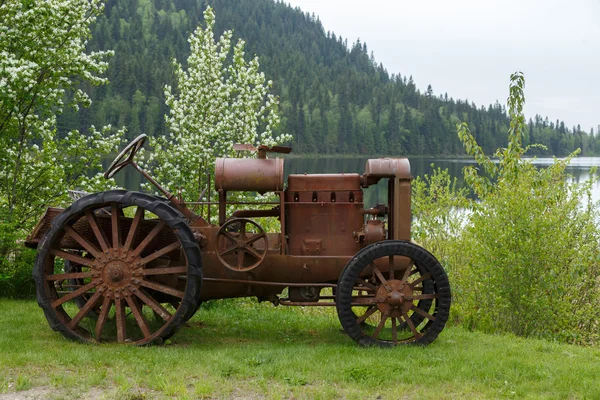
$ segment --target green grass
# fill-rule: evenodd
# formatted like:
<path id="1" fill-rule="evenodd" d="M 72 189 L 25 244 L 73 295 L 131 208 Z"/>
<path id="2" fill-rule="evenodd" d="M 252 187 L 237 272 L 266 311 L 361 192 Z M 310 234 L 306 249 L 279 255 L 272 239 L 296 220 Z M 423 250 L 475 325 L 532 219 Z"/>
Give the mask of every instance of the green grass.
<path id="1" fill-rule="evenodd" d="M 0 394 L 43 387 L 50 388 L 55 398 L 75 398 L 89 393 L 109 399 L 190 398 L 237 398 L 376 399 L 422 398 L 429 399 L 475 398 L 600 398 L 600 349 L 582 347 L 514 337 L 509 335 L 489 335 L 467 331 L 459 327 L 447 327 L 433 344 L 427 347 L 400 347 L 393 349 L 359 348 L 342 332 L 333 309 L 275 307 L 250 301 L 227 301 L 209 303 L 164 346 L 141 348 L 117 344 L 95 345 L 72 343 L 50 329 L 41 311 L 33 301 L 0 300 Z"/>

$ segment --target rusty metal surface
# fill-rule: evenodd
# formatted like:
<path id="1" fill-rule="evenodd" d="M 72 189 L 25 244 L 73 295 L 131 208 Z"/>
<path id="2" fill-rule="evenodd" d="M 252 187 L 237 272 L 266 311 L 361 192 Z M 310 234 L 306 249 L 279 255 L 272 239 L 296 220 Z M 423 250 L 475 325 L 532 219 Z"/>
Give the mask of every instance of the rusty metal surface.
<path id="1" fill-rule="evenodd" d="M 72 228 L 85 240 L 99 246 L 96 234 L 91 225 L 87 220 L 82 218 L 73 224 Z M 165 244 L 171 243 L 176 239 L 171 230 L 164 229 L 164 224 L 156 233 L 155 240 L 148 245 L 147 250 L 152 250 Z M 115 224 L 111 221 L 111 215 L 101 214 L 95 214 L 95 222 L 100 230 L 100 234 L 107 238 L 113 235 L 112 228 Z M 160 224 L 159 220 L 140 220 L 136 229 L 138 238 L 147 238 L 154 229 Z M 68 249 L 79 250 L 84 250 L 81 244 L 70 235 L 66 235 L 60 242 L 60 247 Z M 121 236 L 124 236 L 130 230 L 133 219 L 122 216 L 120 216 L 118 224 Z M 139 245 L 137 241 L 131 244 Z"/>
<path id="2" fill-rule="evenodd" d="M 230 191 L 253 191 L 261 193 L 283 190 L 284 182 L 284 160 L 279 158 L 271 159 L 248 159 L 226 158 L 217 158 L 215 168 L 215 187 L 217 190 Z"/>
<path id="3" fill-rule="evenodd" d="M 217 233 L 217 256 L 222 265 L 234 271 L 249 271 L 255 268 L 265 259 L 268 248 L 268 240 L 265 231 L 255 222 L 249 219 L 243 218 L 233 218 L 222 225 Z"/>
<path id="4" fill-rule="evenodd" d="M 203 301 L 211 299 L 252 296 L 261 297 L 274 297 L 286 287 L 296 286 L 335 287 L 335 283 L 350 257 L 315 257 L 279 255 L 276 250 L 269 250 L 265 259 L 260 265 L 250 271 L 244 272 L 232 270 L 221 266 L 215 253 L 203 251 L 203 271 L 207 284 L 202 286 L 201 297 Z"/>
<path id="5" fill-rule="evenodd" d="M 355 173 L 345 173 L 340 174 L 290 174 L 288 177 L 288 186 L 287 191 L 360 191 L 360 184 L 361 178 L 359 174 Z"/>
<path id="6" fill-rule="evenodd" d="M 365 173 L 315 174 L 292 174 L 284 187 L 284 159 L 266 159 L 266 151 L 288 153 L 290 148 L 243 145 L 235 145 L 236 150 L 258 152 L 259 159 L 217 158 L 213 187 L 218 195 L 218 202 L 211 203 L 209 190 L 208 200 L 186 203 L 166 191 L 132 160 L 127 161 L 163 192 L 173 207 L 184 214 L 184 219 L 201 251 L 203 284 L 198 299 L 203 300 L 252 296 L 278 304 L 293 306 L 336 306 L 336 296 L 324 288 L 336 289 L 341 273 L 359 251 L 366 246 L 391 239 L 410 240 L 411 210 L 411 177 L 409 160 L 401 158 L 367 159 Z M 183 250 L 176 230 L 166 229 L 164 220 L 145 219 L 139 215 L 124 214 L 116 204 L 104 214 L 100 206 L 93 212 L 88 210 L 82 218 L 63 228 L 65 233 L 55 246 L 53 255 L 89 269 L 89 277 L 103 282 L 102 290 L 110 292 L 110 301 L 114 304 L 117 340 L 125 341 L 125 318 L 132 313 L 135 320 L 142 321 L 142 304 L 162 313 L 161 299 L 182 299 L 185 295 L 184 288 L 177 281 L 177 274 L 184 273 Z M 350 306 L 368 306 L 387 318 L 391 315 L 398 320 L 412 309 L 412 300 L 423 296 L 412 292 L 421 291 L 423 286 L 407 285 L 408 275 L 413 267 L 408 257 L 387 257 L 375 260 L 361 271 L 354 289 L 351 283 L 348 290 L 369 293 L 352 299 Z M 383 179 L 388 179 L 388 202 L 365 209 L 363 189 Z M 227 201 L 227 191 L 276 192 L 279 201 L 251 202 Z M 27 245 L 35 246 L 49 229 L 52 220 L 62 209 L 49 209 L 28 238 Z M 218 205 L 219 222 L 215 225 L 193 212 L 190 205 Z M 267 233 L 254 218 L 267 218 L 280 224 L 280 230 Z M 86 313 L 98 306 L 103 294 L 97 291 L 97 298 L 86 303 Z M 76 291 L 63 297 L 60 301 L 72 300 L 86 291 L 82 285 Z M 170 282 L 144 278 L 163 275 L 176 280 Z M 77 279 L 81 274 L 76 273 L 51 278 Z M 155 301 L 145 295 L 144 290 L 157 293 Z M 106 315 L 98 316 L 101 326 Z M 141 275 L 139 265 L 147 265 Z M 288 287 L 288 297 L 280 297 Z M 398 334 L 394 320 L 394 334 Z"/>
<path id="7" fill-rule="evenodd" d="M 49 230 L 53 219 L 65 209 L 61 209 L 63 208 L 48 207 L 44 214 L 40 219 L 34 228 L 31 234 L 27 236 L 25 242 L 25 246 L 31 248 L 36 248 L 39 243 Z"/>
<path id="8" fill-rule="evenodd" d="M 381 241 L 385 240 L 387 233 L 386 233 L 383 221 L 379 220 L 368 220 L 364 227 L 364 238 L 365 245 L 367 245 Z"/>
<path id="9" fill-rule="evenodd" d="M 278 233 L 265 234 L 266 246 L 261 239 L 236 249 L 238 236 L 234 235 L 235 242 L 230 238 L 219 247 L 219 240 L 224 241 L 224 234 L 219 235 L 220 226 L 212 226 L 196 221 L 190 225 L 196 233 L 202 248 L 204 276 L 209 279 L 231 280 L 232 285 L 206 285 L 202 290 L 202 299 L 271 294 L 280 290 L 281 284 L 275 285 L 276 290 L 263 289 L 248 291 L 248 285 L 239 282 L 251 280 L 266 282 L 317 283 L 328 285 L 336 281 L 345 264 L 364 244 L 384 239 L 385 234 L 382 223 L 376 220 L 364 222 L 363 196 L 360 174 L 338 174 L 290 175 L 288 188 L 282 195 L 283 214 L 276 210 L 239 210 L 233 215 L 250 217 L 283 216 L 285 225 L 285 236 Z M 113 235 L 110 215 L 96 215 L 95 220 L 103 235 L 109 237 Z M 96 236 L 88 223 L 79 221 L 73 226 L 87 241 L 94 241 Z M 152 246 L 160 248 L 173 241 L 173 235 L 167 230 L 160 230 Z M 147 237 L 159 222 L 145 219 L 138 228 L 142 237 Z M 82 246 L 68 234 L 61 243 L 61 247 L 82 251 Z M 124 235 L 130 228 L 133 219 L 121 216 L 119 224 Z M 354 233 L 364 231 L 369 240 L 361 243 L 357 240 Z M 222 260 L 224 251 L 233 257 L 228 269 Z M 224 213 L 227 202 L 223 190 L 221 194 L 219 204 Z M 41 225 L 49 226 L 52 216 L 42 218 Z M 376 214 L 380 215 L 387 208 L 380 205 Z M 282 160 L 278 160 L 276 165 L 275 172 L 282 164 Z M 252 159 L 248 165 L 264 161 Z M 250 175 L 240 173 L 239 178 Z M 278 176 L 279 172 L 270 176 Z"/>
<path id="10" fill-rule="evenodd" d="M 302 174 L 290 175 L 286 192 L 279 192 L 282 196 L 279 209 L 263 210 L 238 210 L 233 213 L 233 217 L 283 217 L 284 226 L 280 233 L 264 234 L 265 240 L 257 240 L 240 247 L 237 232 L 225 241 L 225 234 L 219 232 L 225 222 L 220 227 L 196 221 L 191 224 L 192 229 L 196 232 L 204 261 L 204 276 L 208 279 L 231 280 L 232 285 L 206 285 L 202 291 L 202 299 L 253 295 L 255 291 L 248 291 L 248 284 L 241 284 L 249 280 L 274 283 L 275 292 L 291 283 L 318 283 L 331 286 L 335 282 L 348 259 L 366 244 L 386 239 L 385 225 L 379 220 L 364 221 L 364 215 L 382 216 L 389 210 L 390 217 L 398 226 L 410 229 L 410 214 L 398 212 L 398 203 L 407 202 L 406 211 L 410 204 L 410 181 L 404 189 L 396 179 L 390 179 L 391 192 L 390 199 L 395 201 L 396 206 L 379 205 L 374 209 L 364 210 L 361 182 L 365 177 L 355 173 L 338 174 Z M 224 214 L 227 201 L 223 189 L 246 188 L 255 190 L 282 187 L 283 160 L 250 160 L 221 159 L 217 163 L 216 187 L 221 188 L 219 205 Z M 397 161 L 383 160 L 368 160 L 367 168 L 372 177 L 395 173 L 407 164 L 402 160 Z M 62 210 L 52 208 L 39 223 L 32 235 L 32 240 L 39 240 L 47 230 L 53 217 Z M 113 235 L 110 215 L 95 215 L 98 228 L 106 238 Z M 73 226 L 85 240 L 94 242 L 96 236 L 89 223 L 80 221 Z M 149 248 L 155 247 L 160 248 L 173 241 L 174 237 L 171 231 L 160 229 L 155 240 Z M 253 179 L 258 179 L 250 169 L 256 166 L 268 166 L 266 183 L 251 184 Z M 148 237 L 160 222 L 144 219 L 138 228 L 142 237 Z M 80 244 L 68 234 L 61 243 L 61 247 L 76 250 L 83 250 Z M 130 228 L 133 219 L 121 216 L 118 221 L 123 236 Z M 224 251 L 233 257 L 228 269 L 222 260 Z M 364 233 L 365 241 L 357 240 L 356 233 Z M 262 288 L 259 294 L 272 293 L 269 289 Z M 232 179 L 243 183 L 231 183 Z"/>
<path id="11" fill-rule="evenodd" d="M 410 164 L 408 159 L 404 158 L 383 158 L 379 159 L 370 159 L 366 161 L 364 178 L 365 186 L 366 186 L 376 183 L 383 178 L 394 178 L 402 180 L 411 180 L 412 176 L 410 170 Z"/>
<path id="12" fill-rule="evenodd" d="M 212 278 L 206 277 L 203 279 L 210 282 L 229 283 L 241 283 L 247 285 L 269 286 L 286 287 L 299 287 L 303 288 L 307 287 L 324 288 L 334 288 L 338 285 L 334 284 L 329 284 L 311 283 L 311 284 L 292 282 L 274 282 L 264 281 L 246 280 L 232 279 Z"/>
<path id="13" fill-rule="evenodd" d="M 395 179 L 389 179 L 388 195 L 390 204 L 395 206 L 390 207 L 388 219 L 388 239 L 403 240 L 410 240 L 411 236 L 411 186 L 410 181 Z"/>
<path id="14" fill-rule="evenodd" d="M 363 195 L 360 185 L 360 176 L 356 174 L 329 174 L 305 175 L 289 175 L 288 180 L 288 188 L 285 192 L 286 223 L 286 231 L 289 238 L 288 245 L 288 254 L 293 255 L 327 256 L 342 255 L 353 255 L 360 249 L 361 245 L 354 237 L 354 233 L 362 229 L 364 219 L 361 211 L 363 207 Z"/>

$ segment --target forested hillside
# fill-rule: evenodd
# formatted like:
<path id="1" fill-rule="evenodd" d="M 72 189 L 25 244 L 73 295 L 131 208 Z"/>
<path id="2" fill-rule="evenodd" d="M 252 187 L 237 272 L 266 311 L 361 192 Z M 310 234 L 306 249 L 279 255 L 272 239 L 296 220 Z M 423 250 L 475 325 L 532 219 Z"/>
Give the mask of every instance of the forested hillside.
<path id="1" fill-rule="evenodd" d="M 486 153 L 506 144 L 508 120 L 504 106 L 498 103 L 487 106 L 477 106 L 467 100 L 452 99 L 452 94 L 438 93 L 430 85 L 424 94 L 416 89 L 411 74 L 418 76 L 419 71 L 405 71 L 391 75 L 369 50 L 366 43 L 349 43 L 345 39 L 325 30 L 317 16 L 304 13 L 284 3 L 270 0 L 208 0 L 216 13 L 217 36 L 226 29 L 234 29 L 234 37 L 242 37 L 246 42 L 247 56 L 259 55 L 262 70 L 274 83 L 273 92 L 280 97 L 282 123 L 277 132 L 291 133 L 294 137 L 294 153 L 309 152 L 405 155 L 456 155 L 464 153 L 454 128 L 458 121 L 467 121 Z M 62 132 L 75 128 L 86 130 L 89 125 L 101 126 L 107 123 L 128 127 L 130 138 L 142 133 L 151 135 L 166 134 L 164 116 L 168 111 L 164 103 L 163 86 L 173 82 L 172 58 L 184 63 L 189 51 L 187 37 L 201 21 L 206 0 L 108 0 L 104 16 L 94 25 L 89 46 L 91 50 L 113 49 L 115 53 L 107 74 L 111 85 L 88 89 L 94 102 L 90 108 L 78 112 L 68 111 L 60 118 L 59 128 Z M 579 126 L 570 128 L 560 121 L 549 121 L 547 117 L 537 116 L 529 121 L 526 143 L 543 143 L 549 151 L 535 150 L 536 154 L 564 155 L 580 147 L 584 155 L 600 154 L 600 144 L 593 131 L 586 133 Z M 507 93 L 497 93 L 502 100 Z"/>

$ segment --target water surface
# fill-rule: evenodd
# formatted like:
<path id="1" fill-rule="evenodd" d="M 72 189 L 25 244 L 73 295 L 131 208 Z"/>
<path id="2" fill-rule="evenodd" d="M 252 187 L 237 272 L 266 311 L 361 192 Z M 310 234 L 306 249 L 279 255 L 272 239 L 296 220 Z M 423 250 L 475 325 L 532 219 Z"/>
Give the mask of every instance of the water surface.
<path id="1" fill-rule="evenodd" d="M 375 157 L 308 157 L 286 158 L 284 164 L 284 170 L 287 180 L 287 175 L 305 173 L 309 174 L 322 173 L 364 173 L 366 159 Z M 473 160 L 461 158 L 410 158 L 411 172 L 414 177 L 432 173 L 433 169 L 432 164 L 437 168 L 447 169 L 452 177 L 456 177 L 458 186 L 464 185 L 462 170 L 465 166 L 475 164 Z M 595 167 L 600 167 L 600 157 L 579 157 L 573 159 L 571 163 L 567 168 L 567 172 L 571 175 L 574 182 L 585 182 L 590 176 L 590 168 Z M 143 177 L 131 167 L 127 167 L 115 176 L 118 184 L 130 190 L 139 190 Z M 387 203 L 387 186 L 382 182 L 375 187 L 368 189 L 365 194 L 365 204 L 370 207 L 378 202 Z M 554 158 L 538 158 L 533 160 L 533 163 L 542 167 L 550 165 L 554 162 Z M 600 183 L 596 182 L 592 194 L 595 201 L 600 201 Z M 112 160 L 108 159 L 106 165 Z"/>

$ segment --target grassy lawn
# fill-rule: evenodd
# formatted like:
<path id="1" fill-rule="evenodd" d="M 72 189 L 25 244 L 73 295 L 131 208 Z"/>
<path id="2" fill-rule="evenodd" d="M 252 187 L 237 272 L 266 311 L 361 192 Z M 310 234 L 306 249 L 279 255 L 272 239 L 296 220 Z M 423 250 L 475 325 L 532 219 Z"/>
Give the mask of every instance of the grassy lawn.
<path id="1" fill-rule="evenodd" d="M 46 391 L 44 397 L 63 398 L 91 397 L 129 399 L 164 398 L 237 398 L 242 399 L 285 398 L 330 399 L 389 399 L 414 398 L 437 399 L 468 398 L 600 398 L 600 349 L 557 344 L 539 340 L 526 340 L 507 335 L 491 335 L 469 332 L 459 327 L 447 327 L 435 343 L 427 347 L 400 347 L 392 349 L 359 348 L 342 332 L 333 309 L 286 308 L 246 301 L 210 302 L 164 346 L 140 348 L 120 345 L 87 345 L 70 342 L 51 330 L 35 301 L 0 300 L 0 398 L 41 388 Z"/>

